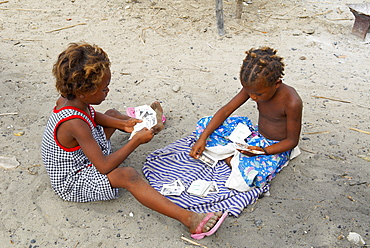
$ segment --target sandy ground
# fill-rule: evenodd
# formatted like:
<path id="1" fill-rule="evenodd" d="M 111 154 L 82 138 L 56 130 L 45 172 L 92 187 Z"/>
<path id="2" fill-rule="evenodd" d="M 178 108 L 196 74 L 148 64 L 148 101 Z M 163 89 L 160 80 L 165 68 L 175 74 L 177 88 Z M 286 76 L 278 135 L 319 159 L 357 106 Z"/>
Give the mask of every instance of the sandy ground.
<path id="1" fill-rule="evenodd" d="M 369 43 L 350 34 L 355 19 L 346 5 L 350 0 L 316 1 L 299 0 L 271 1 L 255 0 L 244 8 L 241 20 L 235 19 L 235 1 L 224 1 L 225 36 L 219 36 L 216 29 L 214 0 L 171 1 L 167 0 L 141 0 L 137 3 L 113 0 L 105 1 L 89 0 L 61 1 L 9 0 L 0 4 L 0 71 L 0 156 L 13 157 L 20 163 L 14 170 L 0 169 L 0 247 L 196 247 L 180 239 L 182 235 L 189 237 L 186 228 L 176 221 L 143 207 L 126 190 L 120 190 L 120 199 L 106 202 L 82 203 L 64 202 L 54 194 L 41 160 L 40 145 L 45 124 L 57 97 L 51 70 L 58 54 L 71 42 L 85 41 L 99 45 L 109 54 L 112 64 L 111 90 L 107 100 L 96 108 L 101 111 L 111 108 L 123 110 L 129 106 L 137 106 L 161 99 L 168 120 L 166 129 L 147 144 L 143 145 L 124 162 L 122 166 L 134 166 L 139 172 L 147 154 L 191 133 L 198 118 L 212 114 L 229 100 L 241 87 L 237 78 L 244 52 L 252 47 L 272 46 L 285 58 L 286 68 L 285 82 L 297 89 L 304 102 L 303 124 L 300 145 L 302 153 L 272 181 L 270 197 L 264 197 L 244 211 L 239 218 L 229 217 L 215 235 L 198 241 L 206 247 L 356 247 L 345 238 L 351 232 L 357 232 L 370 244 L 370 216 L 370 162 L 362 158 L 369 152 L 370 142 L 370 130 Z M 256 120 L 257 114 L 254 102 L 248 102 L 237 112 Z M 113 139 L 115 149 L 124 144 L 128 136 L 119 132 Z"/>

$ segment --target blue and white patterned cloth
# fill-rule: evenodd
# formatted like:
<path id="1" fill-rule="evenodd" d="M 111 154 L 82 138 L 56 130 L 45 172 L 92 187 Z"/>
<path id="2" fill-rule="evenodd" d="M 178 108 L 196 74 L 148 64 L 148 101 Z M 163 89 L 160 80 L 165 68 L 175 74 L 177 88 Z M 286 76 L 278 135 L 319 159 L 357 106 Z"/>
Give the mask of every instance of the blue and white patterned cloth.
<path id="1" fill-rule="evenodd" d="M 249 157 L 239 152 L 235 154 L 238 158 L 238 168 L 246 184 L 250 187 L 262 187 L 272 180 L 276 175 L 289 160 L 291 154 L 291 150 L 282 153 L 269 155 L 258 155 Z M 234 116 L 236 117 L 229 117 L 208 137 L 206 146 L 207 148 L 221 146 L 225 146 L 232 142 L 229 137 L 239 123 L 247 125 L 252 133 L 244 141 L 250 146 L 267 147 L 279 142 L 274 140 L 267 139 L 260 134 L 257 126 L 253 126 L 251 120 L 247 117 Z M 196 136 L 199 137 L 213 117 L 211 116 L 199 119 L 196 128 Z"/>
<path id="2" fill-rule="evenodd" d="M 180 178 L 186 189 L 182 192 L 180 196 L 165 196 L 180 207 L 196 212 L 206 212 L 227 211 L 231 214 L 237 217 L 247 206 L 254 203 L 261 195 L 269 190 L 269 183 L 260 188 L 254 188 L 249 191 L 243 192 L 227 188 L 225 185 L 226 180 L 229 178 L 231 171 L 230 167 L 223 161 L 219 161 L 215 167 L 211 167 L 198 160 L 189 156 L 191 148 L 197 139 L 195 133 L 189 136 L 181 139 L 163 148 L 159 149 L 148 155 L 147 159 L 142 169 L 145 176 L 154 189 L 160 192 L 164 184 L 171 183 Z M 201 197 L 187 193 L 186 190 L 196 179 L 202 179 L 208 181 L 216 181 L 220 193 L 216 193 L 209 194 L 205 197 Z"/>

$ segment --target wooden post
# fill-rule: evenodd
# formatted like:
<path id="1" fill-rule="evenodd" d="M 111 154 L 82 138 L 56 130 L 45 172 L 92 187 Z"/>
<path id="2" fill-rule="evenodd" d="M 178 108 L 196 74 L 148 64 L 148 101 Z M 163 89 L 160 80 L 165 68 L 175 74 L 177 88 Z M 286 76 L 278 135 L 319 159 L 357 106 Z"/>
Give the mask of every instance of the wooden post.
<path id="1" fill-rule="evenodd" d="M 216 16 L 217 22 L 218 34 L 222 36 L 223 35 L 225 34 L 224 27 L 223 9 L 223 4 L 222 0 L 216 0 Z"/>
<path id="2" fill-rule="evenodd" d="M 236 11 L 236 19 L 241 19 L 242 12 L 243 8 L 243 0 L 237 0 Z"/>

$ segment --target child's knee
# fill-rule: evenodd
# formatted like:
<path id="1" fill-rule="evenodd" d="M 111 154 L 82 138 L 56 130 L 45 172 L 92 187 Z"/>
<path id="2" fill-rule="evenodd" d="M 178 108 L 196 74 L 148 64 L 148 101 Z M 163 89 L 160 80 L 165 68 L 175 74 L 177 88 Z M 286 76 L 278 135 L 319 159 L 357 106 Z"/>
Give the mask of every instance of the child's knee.
<path id="1" fill-rule="evenodd" d="M 110 109 L 106 111 L 105 114 L 112 117 L 117 117 L 115 116 L 120 115 L 120 112 L 118 110 L 114 109 Z"/>
<path id="2" fill-rule="evenodd" d="M 134 185 L 140 181 L 144 180 L 143 179 L 142 177 L 134 168 L 130 167 L 120 167 L 122 168 L 121 172 L 123 175 L 123 177 L 126 182 L 126 184 L 130 185 Z"/>

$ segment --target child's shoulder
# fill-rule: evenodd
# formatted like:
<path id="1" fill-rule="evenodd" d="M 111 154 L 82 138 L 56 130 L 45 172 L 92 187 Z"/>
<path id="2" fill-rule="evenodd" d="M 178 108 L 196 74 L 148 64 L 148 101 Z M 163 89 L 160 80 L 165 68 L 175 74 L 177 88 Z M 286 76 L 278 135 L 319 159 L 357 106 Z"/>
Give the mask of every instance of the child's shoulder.
<path id="1" fill-rule="evenodd" d="M 292 96 L 293 97 L 299 97 L 299 95 L 297 91 L 294 87 L 289 85 L 285 83 L 282 83 L 282 88 L 284 89 L 284 93 Z"/>
<path id="2" fill-rule="evenodd" d="M 286 100 L 286 102 L 288 102 L 292 104 L 296 104 L 300 105 L 302 104 L 302 100 L 300 96 L 294 87 L 291 86 L 284 83 L 283 82 L 281 89 L 282 87 L 283 93 L 283 98 L 287 99 Z"/>

